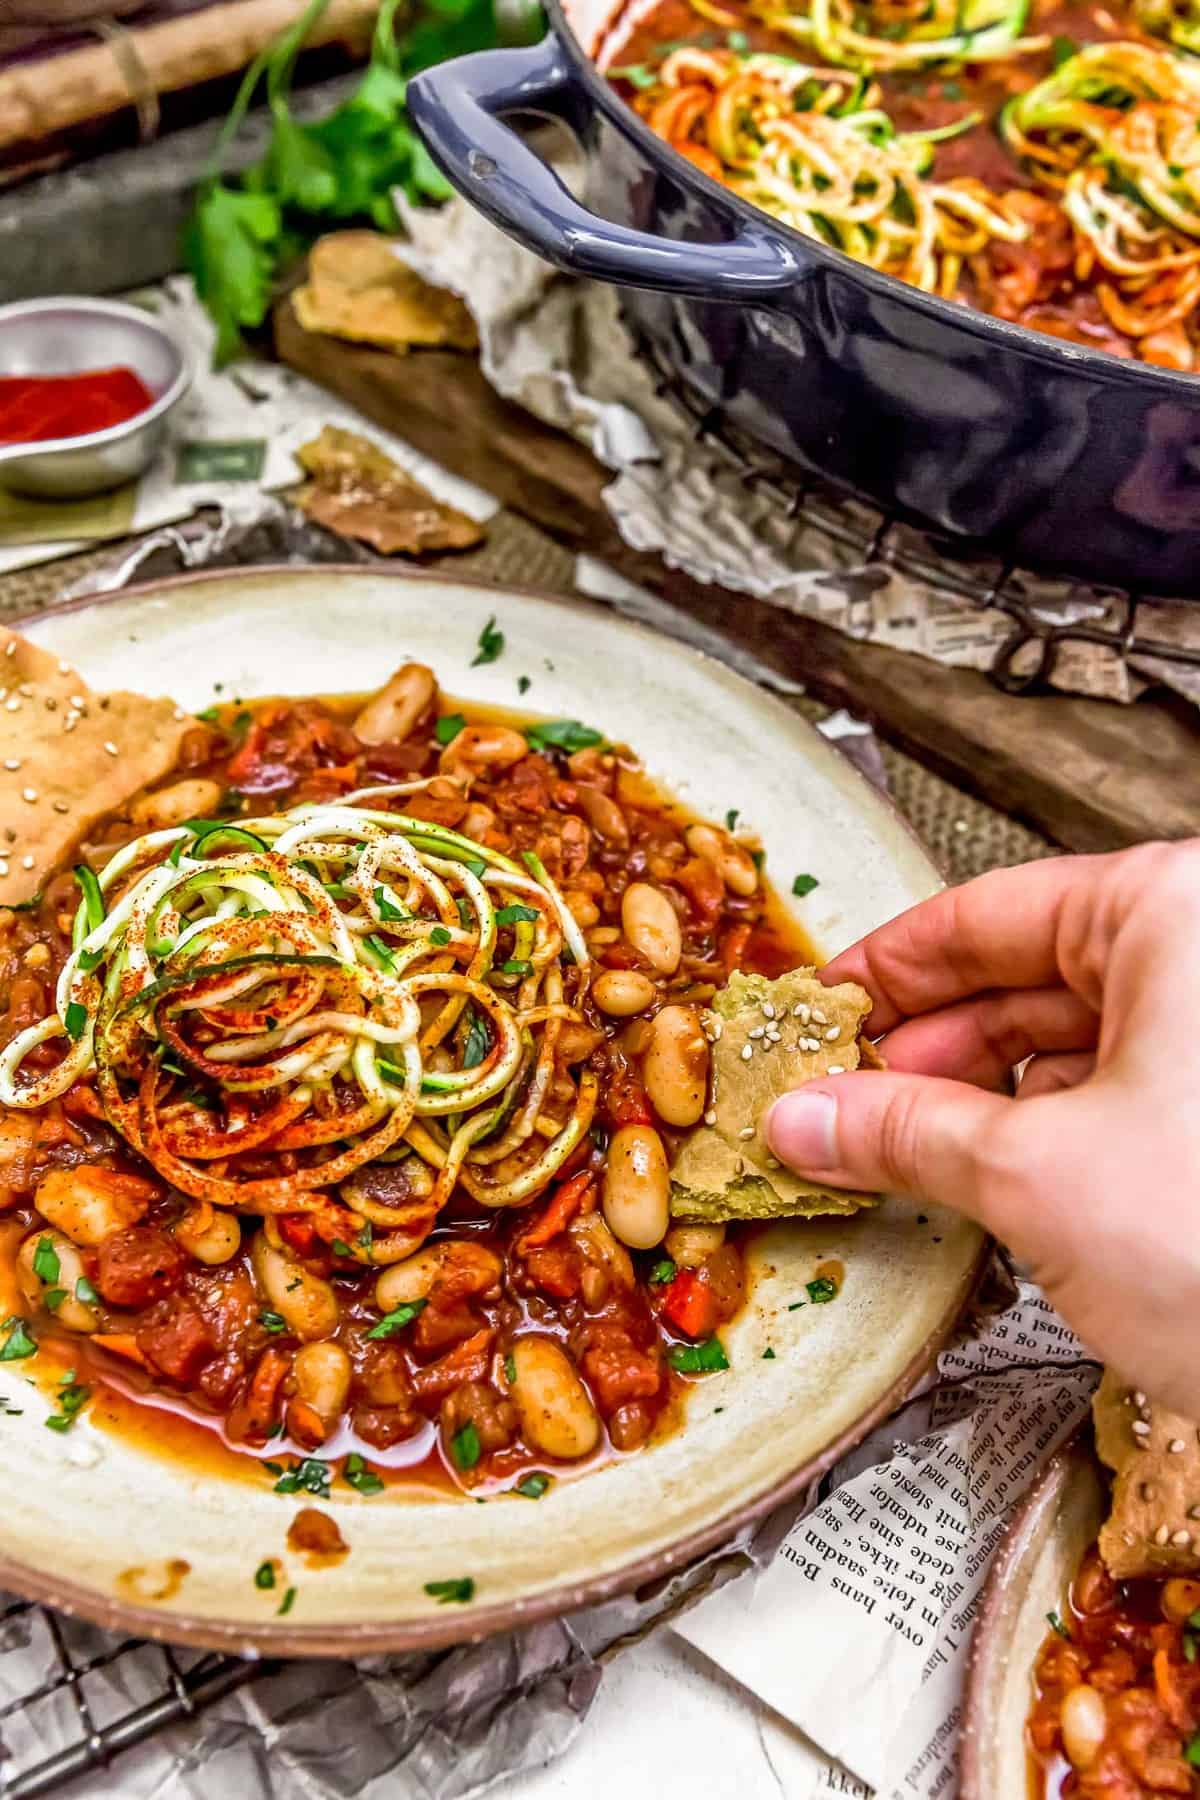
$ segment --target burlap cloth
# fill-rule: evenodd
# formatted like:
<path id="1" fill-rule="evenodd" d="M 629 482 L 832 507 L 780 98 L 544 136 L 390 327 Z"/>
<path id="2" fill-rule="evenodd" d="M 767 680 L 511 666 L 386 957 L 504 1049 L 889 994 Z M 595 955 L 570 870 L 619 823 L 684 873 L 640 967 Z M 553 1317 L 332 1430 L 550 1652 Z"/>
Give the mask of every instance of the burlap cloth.
<path id="1" fill-rule="evenodd" d="M 1038 833 L 958 789 L 886 743 L 883 752 L 893 797 L 950 882 L 958 882 L 989 869 L 1056 853 L 1056 848 Z M 570 595 L 574 588 L 574 554 L 514 513 L 501 512 L 489 524 L 487 541 L 476 551 L 430 561 L 466 577 L 486 579 L 510 586 L 533 586 Z M 74 556 L 0 577 L 0 621 L 50 608 L 63 590 L 82 579 L 90 569 L 111 561 L 119 547 L 110 542 Z M 802 698 L 787 701 L 813 719 L 822 717 L 826 709 L 815 702 Z"/>

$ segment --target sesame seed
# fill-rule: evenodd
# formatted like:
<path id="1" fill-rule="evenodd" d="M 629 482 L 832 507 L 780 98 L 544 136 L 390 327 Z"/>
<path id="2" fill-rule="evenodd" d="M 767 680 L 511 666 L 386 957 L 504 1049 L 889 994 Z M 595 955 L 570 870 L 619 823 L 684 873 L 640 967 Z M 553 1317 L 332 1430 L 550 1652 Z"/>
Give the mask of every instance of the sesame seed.
<path id="1" fill-rule="evenodd" d="M 774 1156 L 768 1155 L 765 1159 L 766 1167 L 771 1170 L 777 1170 L 781 1166 L 778 1160 Z"/>
<path id="2" fill-rule="evenodd" d="M 748 1043 L 743 1046 L 741 1053 L 741 1060 L 746 1061 L 751 1060 L 753 1055 L 753 1048 L 752 1044 Z"/>
<path id="3" fill-rule="evenodd" d="M 1136 1540 L 1133 1532 L 1128 1530 L 1122 1531 L 1122 1541 L 1128 1546 L 1132 1546 Z"/>
<path id="4" fill-rule="evenodd" d="M 1132 1422 L 1131 1428 L 1134 1434 L 1141 1437 L 1148 1436 L 1151 1428 L 1149 1424 L 1143 1420 L 1138 1419 Z"/>
<path id="5" fill-rule="evenodd" d="M 752 1125 L 741 1128 L 738 1135 L 741 1140 L 746 1141 L 752 1139 L 755 1135 L 755 1129 Z"/>
<path id="6" fill-rule="evenodd" d="M 72 671 L 71 665 L 64 661 L 60 661 L 58 668 L 58 672 L 62 675 L 69 675 Z"/>
<path id="7" fill-rule="evenodd" d="M 767 1042 L 776 1043 L 781 1042 L 782 1036 L 782 1032 L 775 1026 L 773 1025 L 767 1028 L 766 1035 Z"/>
<path id="8" fill-rule="evenodd" d="M 714 1109 L 709 1109 L 703 1115 L 705 1125 L 711 1126 L 716 1125 L 717 1115 Z"/>
<path id="9" fill-rule="evenodd" d="M 1190 1546 L 1191 1540 L 1191 1534 L 1185 1530 L 1181 1529 L 1172 1534 L 1171 1542 L 1174 1546 L 1182 1548 Z"/>
<path id="10" fill-rule="evenodd" d="M 78 722 L 79 714 L 69 714 L 64 720 L 64 731 L 68 732 L 74 729 Z"/>
<path id="11" fill-rule="evenodd" d="M 17 646 L 17 641 L 14 636 L 9 641 L 5 649 L 5 655 L 10 657 L 15 654 Z"/>
<path id="12" fill-rule="evenodd" d="M 1135 1449 L 1143 1451 L 1148 1451 L 1150 1447 L 1148 1438 L 1134 1436 L 1133 1443 Z"/>
<path id="13" fill-rule="evenodd" d="M 718 1017 L 713 1017 L 711 1024 L 711 1034 L 713 1043 L 719 1041 L 723 1032 L 723 1021 Z"/>
<path id="14" fill-rule="evenodd" d="M 1154 1540 L 1155 1544 L 1161 1547 L 1166 1545 L 1168 1541 L 1169 1535 L 1168 1527 L 1164 1524 L 1159 1526 L 1154 1535 Z"/>
<path id="15" fill-rule="evenodd" d="M 63 814 L 70 812 L 69 803 L 61 799 L 55 800 L 52 804 L 53 809 L 56 813 Z"/>
<path id="16" fill-rule="evenodd" d="M 1146 1393 L 1134 1390 L 1131 1397 L 1135 1405 L 1140 1408 L 1146 1405 Z"/>
<path id="17" fill-rule="evenodd" d="M 1194 1520 L 1200 1520 L 1200 1504 L 1196 1504 L 1189 1507 L 1187 1511 L 1187 1517 Z"/>
<path id="18" fill-rule="evenodd" d="M 176 708 L 173 714 L 173 718 L 174 722 L 181 722 L 186 719 L 187 715 L 185 711 L 181 708 Z"/>
<path id="19" fill-rule="evenodd" d="M 811 1014 L 811 1007 L 805 1003 L 798 1003 L 793 1009 L 794 1016 L 798 1018 L 802 1024 L 808 1025 Z"/>
<path id="20" fill-rule="evenodd" d="M 830 1064 L 827 1068 L 827 1074 L 835 1075 L 845 1072 L 844 1066 L 839 1064 Z"/>
<path id="21" fill-rule="evenodd" d="M 766 1028 L 763 1026 L 758 1026 L 750 1029 L 747 1035 L 750 1040 L 757 1040 L 763 1038 Z"/>
<path id="22" fill-rule="evenodd" d="M 81 710 L 85 707 L 85 698 L 81 695 L 71 695 L 68 700 L 68 704 L 74 709 Z"/>
<path id="23" fill-rule="evenodd" d="M 769 1020 L 773 1020 L 775 1016 L 775 1008 L 772 1002 L 768 1001 L 764 1001 L 761 1006 L 761 1010 L 762 1016 Z"/>
<path id="24" fill-rule="evenodd" d="M 1169 1453 L 1174 1454 L 1182 1454 L 1186 1448 L 1184 1440 L 1178 1438 L 1171 1441 L 1168 1446 Z"/>
<path id="25" fill-rule="evenodd" d="M 811 1008 L 811 1015 L 813 1022 L 823 1026 L 828 1023 L 827 1017 L 823 1011 L 816 1007 Z"/>
<path id="26" fill-rule="evenodd" d="M 4 760 L 4 766 L 6 770 L 14 772 L 20 768 L 21 764 L 21 760 L 15 757 L 11 757 Z"/>
<path id="27" fill-rule="evenodd" d="M 117 757 L 119 754 L 118 746 L 110 740 L 104 742 L 103 748 L 110 756 Z"/>
<path id="28" fill-rule="evenodd" d="M 14 696 L 8 699 L 4 702 L 5 710 L 9 712 L 13 712 L 20 710 L 21 704 L 20 699 Z"/>
<path id="29" fill-rule="evenodd" d="M 58 703 L 56 698 L 47 696 L 44 702 L 46 709 L 51 712 L 57 711 Z"/>
<path id="30" fill-rule="evenodd" d="M 17 688 L 17 693 L 23 697 L 28 698 L 32 698 L 34 694 L 34 689 L 32 685 L 28 683 L 22 683 Z"/>
<path id="31" fill-rule="evenodd" d="M 25 802 L 32 804 L 36 802 L 38 798 L 38 793 L 36 789 L 32 787 L 27 787 L 22 790 L 22 797 Z"/>
<path id="32" fill-rule="evenodd" d="M 828 1028 L 824 1033 L 825 1040 L 828 1042 L 833 1042 L 837 1040 L 840 1035 L 840 1026 L 834 1025 Z"/>
<path id="33" fill-rule="evenodd" d="M 7 877 L 9 870 L 8 862 L 0 859 L 0 877 Z"/>
<path id="34" fill-rule="evenodd" d="M 35 864 L 35 857 L 31 854 L 27 854 L 22 857 L 21 862 L 22 868 L 28 870 L 33 868 Z"/>
<path id="35" fill-rule="evenodd" d="M 1139 1487 L 1139 1495 L 1142 1500 L 1147 1503 L 1153 1502 L 1157 1497 L 1157 1485 L 1150 1481 L 1143 1481 Z"/>
<path id="36" fill-rule="evenodd" d="M 816 1053 L 821 1049 L 820 1040 L 814 1037 L 801 1038 L 801 1049 L 808 1053 Z"/>

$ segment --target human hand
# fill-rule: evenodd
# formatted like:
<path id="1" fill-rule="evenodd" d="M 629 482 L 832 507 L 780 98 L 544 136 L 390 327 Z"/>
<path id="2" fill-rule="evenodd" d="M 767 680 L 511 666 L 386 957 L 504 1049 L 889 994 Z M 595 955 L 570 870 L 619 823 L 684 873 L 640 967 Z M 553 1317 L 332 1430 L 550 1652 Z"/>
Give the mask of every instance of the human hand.
<path id="1" fill-rule="evenodd" d="M 826 982 L 857 980 L 876 1000 L 866 1029 L 878 1036 L 889 1069 L 821 1078 L 776 1101 L 766 1127 L 773 1152 L 798 1171 L 841 1186 L 909 1192 L 963 1211 L 1012 1248 L 1082 1339 L 1125 1377 L 1187 1417 L 1200 1418 L 1200 1055 L 1200 840 L 1178 845 L 1154 844 L 1107 856 L 1059 858 L 993 873 L 920 904 L 836 957 L 821 974 Z M 1032 1055 L 1015 1099 L 1005 1093 L 1013 1065 Z"/>

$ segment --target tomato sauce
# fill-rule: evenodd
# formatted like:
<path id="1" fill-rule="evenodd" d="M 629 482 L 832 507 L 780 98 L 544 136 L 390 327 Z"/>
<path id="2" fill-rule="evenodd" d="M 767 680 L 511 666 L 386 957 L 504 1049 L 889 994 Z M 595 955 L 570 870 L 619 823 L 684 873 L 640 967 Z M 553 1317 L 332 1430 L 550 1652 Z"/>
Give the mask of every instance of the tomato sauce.
<path id="1" fill-rule="evenodd" d="M 155 396 L 136 373 L 128 367 L 118 366 L 73 374 L 57 375 L 0 375 L 0 443 L 36 443 L 91 434 L 122 424 L 151 407 Z"/>

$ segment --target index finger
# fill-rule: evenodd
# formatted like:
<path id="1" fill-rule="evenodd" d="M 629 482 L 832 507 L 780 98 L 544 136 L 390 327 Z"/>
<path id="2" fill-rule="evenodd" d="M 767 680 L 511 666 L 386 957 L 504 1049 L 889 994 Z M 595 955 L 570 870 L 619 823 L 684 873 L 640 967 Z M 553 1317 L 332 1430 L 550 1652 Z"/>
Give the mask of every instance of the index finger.
<path id="1" fill-rule="evenodd" d="M 867 1026 L 873 1034 L 892 1030 L 900 1021 L 993 989 L 1047 988 L 1063 980 L 1059 951 L 1061 919 L 1068 905 L 1094 892 L 1112 856 L 1066 856 L 988 873 L 960 887 L 949 889 L 906 911 L 833 959 L 820 973 L 825 982 L 856 980 L 876 1001 Z"/>

